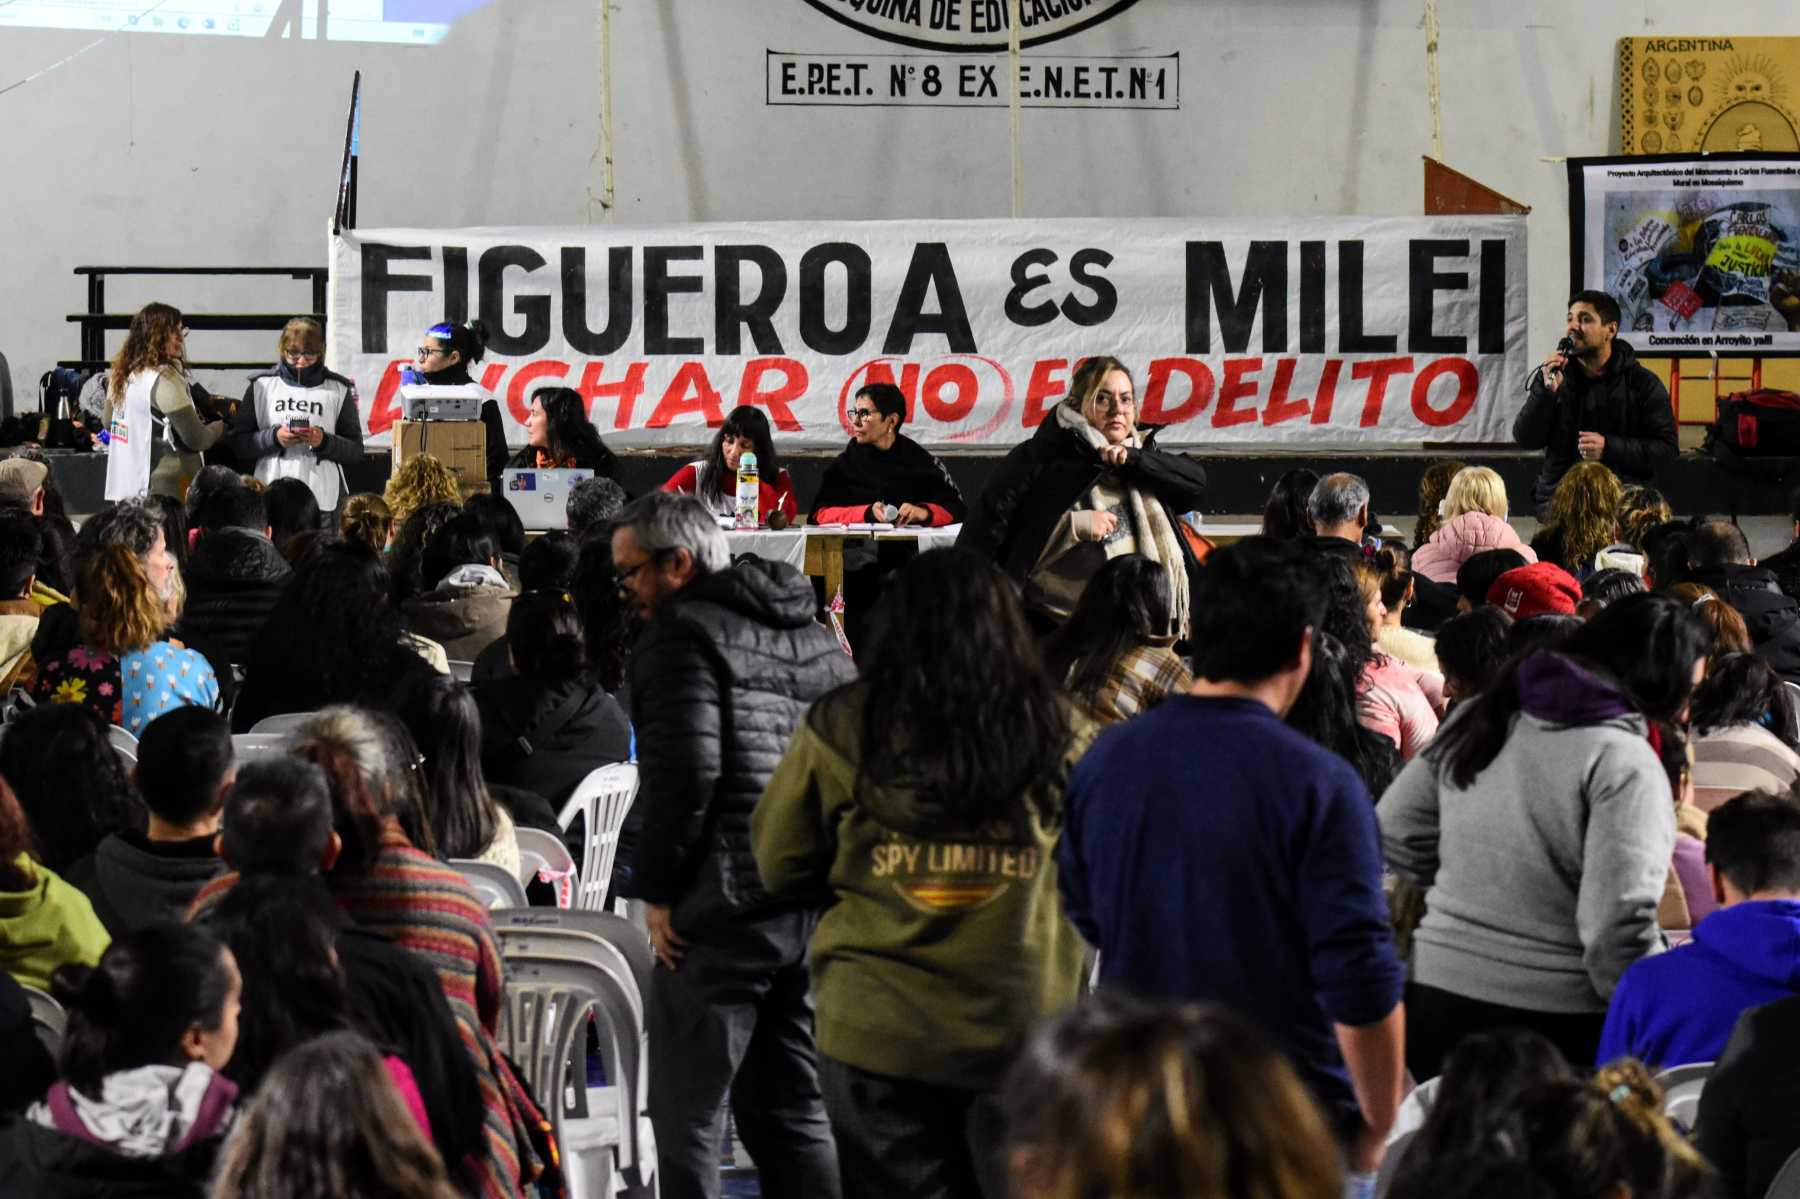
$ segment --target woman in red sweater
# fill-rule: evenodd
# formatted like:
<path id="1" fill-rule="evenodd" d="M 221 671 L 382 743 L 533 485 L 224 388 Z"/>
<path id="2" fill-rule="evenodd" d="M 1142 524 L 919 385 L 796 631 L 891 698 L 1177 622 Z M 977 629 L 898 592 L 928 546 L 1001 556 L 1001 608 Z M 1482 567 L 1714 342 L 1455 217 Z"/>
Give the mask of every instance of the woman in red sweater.
<path id="1" fill-rule="evenodd" d="M 792 480 L 780 465 L 767 416 L 758 408 L 741 404 L 727 415 L 704 457 L 681 468 L 661 486 L 663 491 L 693 495 L 718 516 L 733 516 L 736 512 L 736 480 L 741 456 L 747 451 L 755 454 L 760 478 L 759 520 L 770 528 L 782 529 L 797 518 L 797 507 Z"/>

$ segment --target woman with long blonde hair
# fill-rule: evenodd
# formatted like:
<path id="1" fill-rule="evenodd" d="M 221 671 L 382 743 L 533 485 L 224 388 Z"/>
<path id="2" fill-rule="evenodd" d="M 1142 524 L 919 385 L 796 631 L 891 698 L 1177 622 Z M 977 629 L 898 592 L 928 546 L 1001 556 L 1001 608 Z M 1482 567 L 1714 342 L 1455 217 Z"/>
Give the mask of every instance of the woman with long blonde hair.
<path id="1" fill-rule="evenodd" d="M 204 655 L 164 638 L 173 618 L 168 598 L 156 587 L 142 559 L 126 544 L 103 544 L 84 558 L 77 578 L 76 601 L 80 635 L 76 643 L 40 664 L 29 694 L 39 703 L 79 703 L 106 721 L 136 734 L 151 720 L 169 710 L 193 704 L 216 709 L 220 698 L 218 679 Z"/>
<path id="2" fill-rule="evenodd" d="M 1617 475 L 1600 462 L 1588 461 L 1572 465 L 1556 486 L 1550 501 L 1547 524 L 1530 543 L 1539 560 L 1557 564 L 1581 581 L 1594 571 L 1594 557 L 1618 538 L 1623 487 Z"/>
<path id="3" fill-rule="evenodd" d="M 223 421 L 203 421 L 186 379 L 185 323 L 179 310 L 164 303 L 149 303 L 133 317 L 125 340 L 111 363 L 105 416 L 108 458 L 104 497 L 109 501 L 142 497 L 152 492 L 182 500 L 188 483 L 203 466 L 201 454 L 215 444 L 224 433 Z M 173 452 L 151 470 L 152 442 L 159 418 Z"/>

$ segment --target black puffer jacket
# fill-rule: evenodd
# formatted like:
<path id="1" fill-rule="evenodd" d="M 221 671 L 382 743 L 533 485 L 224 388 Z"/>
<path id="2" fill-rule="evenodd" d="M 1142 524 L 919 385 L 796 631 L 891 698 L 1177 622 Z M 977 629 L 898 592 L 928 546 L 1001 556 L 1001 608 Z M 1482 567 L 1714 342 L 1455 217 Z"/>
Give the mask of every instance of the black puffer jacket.
<path id="1" fill-rule="evenodd" d="M 256 529 L 226 528 L 203 534 L 191 555 L 184 573 L 189 595 L 176 634 L 183 642 L 203 644 L 231 663 L 247 664 L 250 648 L 283 591 L 293 579 L 293 571 L 269 538 Z"/>
<path id="2" fill-rule="evenodd" d="M 1800 604 L 1781 590 L 1774 572 L 1762 566 L 1728 564 L 1691 570 L 1688 579 L 1711 589 L 1742 615 L 1752 639 L 1754 651 L 1785 681 L 1800 683 Z"/>
<path id="3" fill-rule="evenodd" d="M 770 900 L 761 885 L 748 834 L 751 812 L 811 702 L 854 677 L 854 668 L 831 634 L 814 620 L 815 601 L 809 580 L 787 564 L 751 559 L 694 581 L 659 607 L 634 649 L 630 670 L 633 718 L 638 742 L 643 823 L 627 894 L 673 908 L 675 929 L 689 938 L 743 915 L 772 912 L 792 902 Z"/>
<path id="4" fill-rule="evenodd" d="M 1544 464 L 1534 486 L 1534 499 L 1542 516 L 1558 481 L 1578 459 L 1576 448 L 1579 431 L 1594 431 L 1606 437 L 1600 461 L 1627 482 L 1650 483 L 1657 469 L 1679 457 L 1679 444 L 1674 416 L 1666 387 L 1638 361 L 1631 345 L 1615 338 L 1607 365 L 1599 379 L 1592 379 L 1574 364 L 1564 372 L 1561 388 L 1553 393 L 1546 388 L 1541 370 L 1532 374 L 1525 403 L 1514 420 L 1513 437 L 1520 447 L 1545 450 Z"/>
<path id="5" fill-rule="evenodd" d="M 991 559 L 1023 586 L 1064 515 L 1098 482 L 1106 469 L 1094 447 L 1059 424 L 1053 414 L 1044 419 L 1031 439 L 1013 448 L 1004 459 L 967 518 L 957 544 Z M 1197 508 L 1206 484 L 1205 468 L 1191 458 L 1154 448 L 1157 427 L 1141 426 L 1143 448 L 1128 450 L 1125 463 L 1116 472 L 1123 483 L 1152 492 L 1163 505 L 1172 523 L 1183 513 Z M 1183 537 L 1183 549 L 1191 572 L 1195 565 Z"/>

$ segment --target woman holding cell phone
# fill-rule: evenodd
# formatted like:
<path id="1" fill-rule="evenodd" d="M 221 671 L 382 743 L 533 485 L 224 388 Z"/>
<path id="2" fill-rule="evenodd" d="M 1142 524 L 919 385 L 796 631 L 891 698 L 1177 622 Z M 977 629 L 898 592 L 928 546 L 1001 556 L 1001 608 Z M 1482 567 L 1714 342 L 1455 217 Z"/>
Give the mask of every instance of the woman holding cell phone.
<path id="1" fill-rule="evenodd" d="M 309 484 L 322 512 L 335 512 L 344 493 L 341 466 L 361 461 L 364 452 L 355 383 L 323 366 L 323 328 L 309 317 L 292 318 L 281 332 L 277 367 L 252 378 L 232 423 L 231 444 L 243 463 L 265 484 L 283 478 L 295 478 Z"/>

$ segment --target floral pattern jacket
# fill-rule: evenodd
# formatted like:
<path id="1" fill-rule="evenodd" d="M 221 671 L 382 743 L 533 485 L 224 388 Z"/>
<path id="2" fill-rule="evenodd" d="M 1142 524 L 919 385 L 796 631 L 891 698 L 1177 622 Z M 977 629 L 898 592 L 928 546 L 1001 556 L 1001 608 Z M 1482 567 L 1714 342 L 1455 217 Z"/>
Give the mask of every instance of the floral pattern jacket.
<path id="1" fill-rule="evenodd" d="M 120 657 L 96 647 L 79 644 L 41 664 L 28 692 L 37 703 L 80 703 L 107 722 L 124 728 L 136 737 L 152 719 L 178 707 L 196 705 L 217 709 L 220 697 L 218 682 L 210 665 L 201 654 L 165 640 Z"/>

